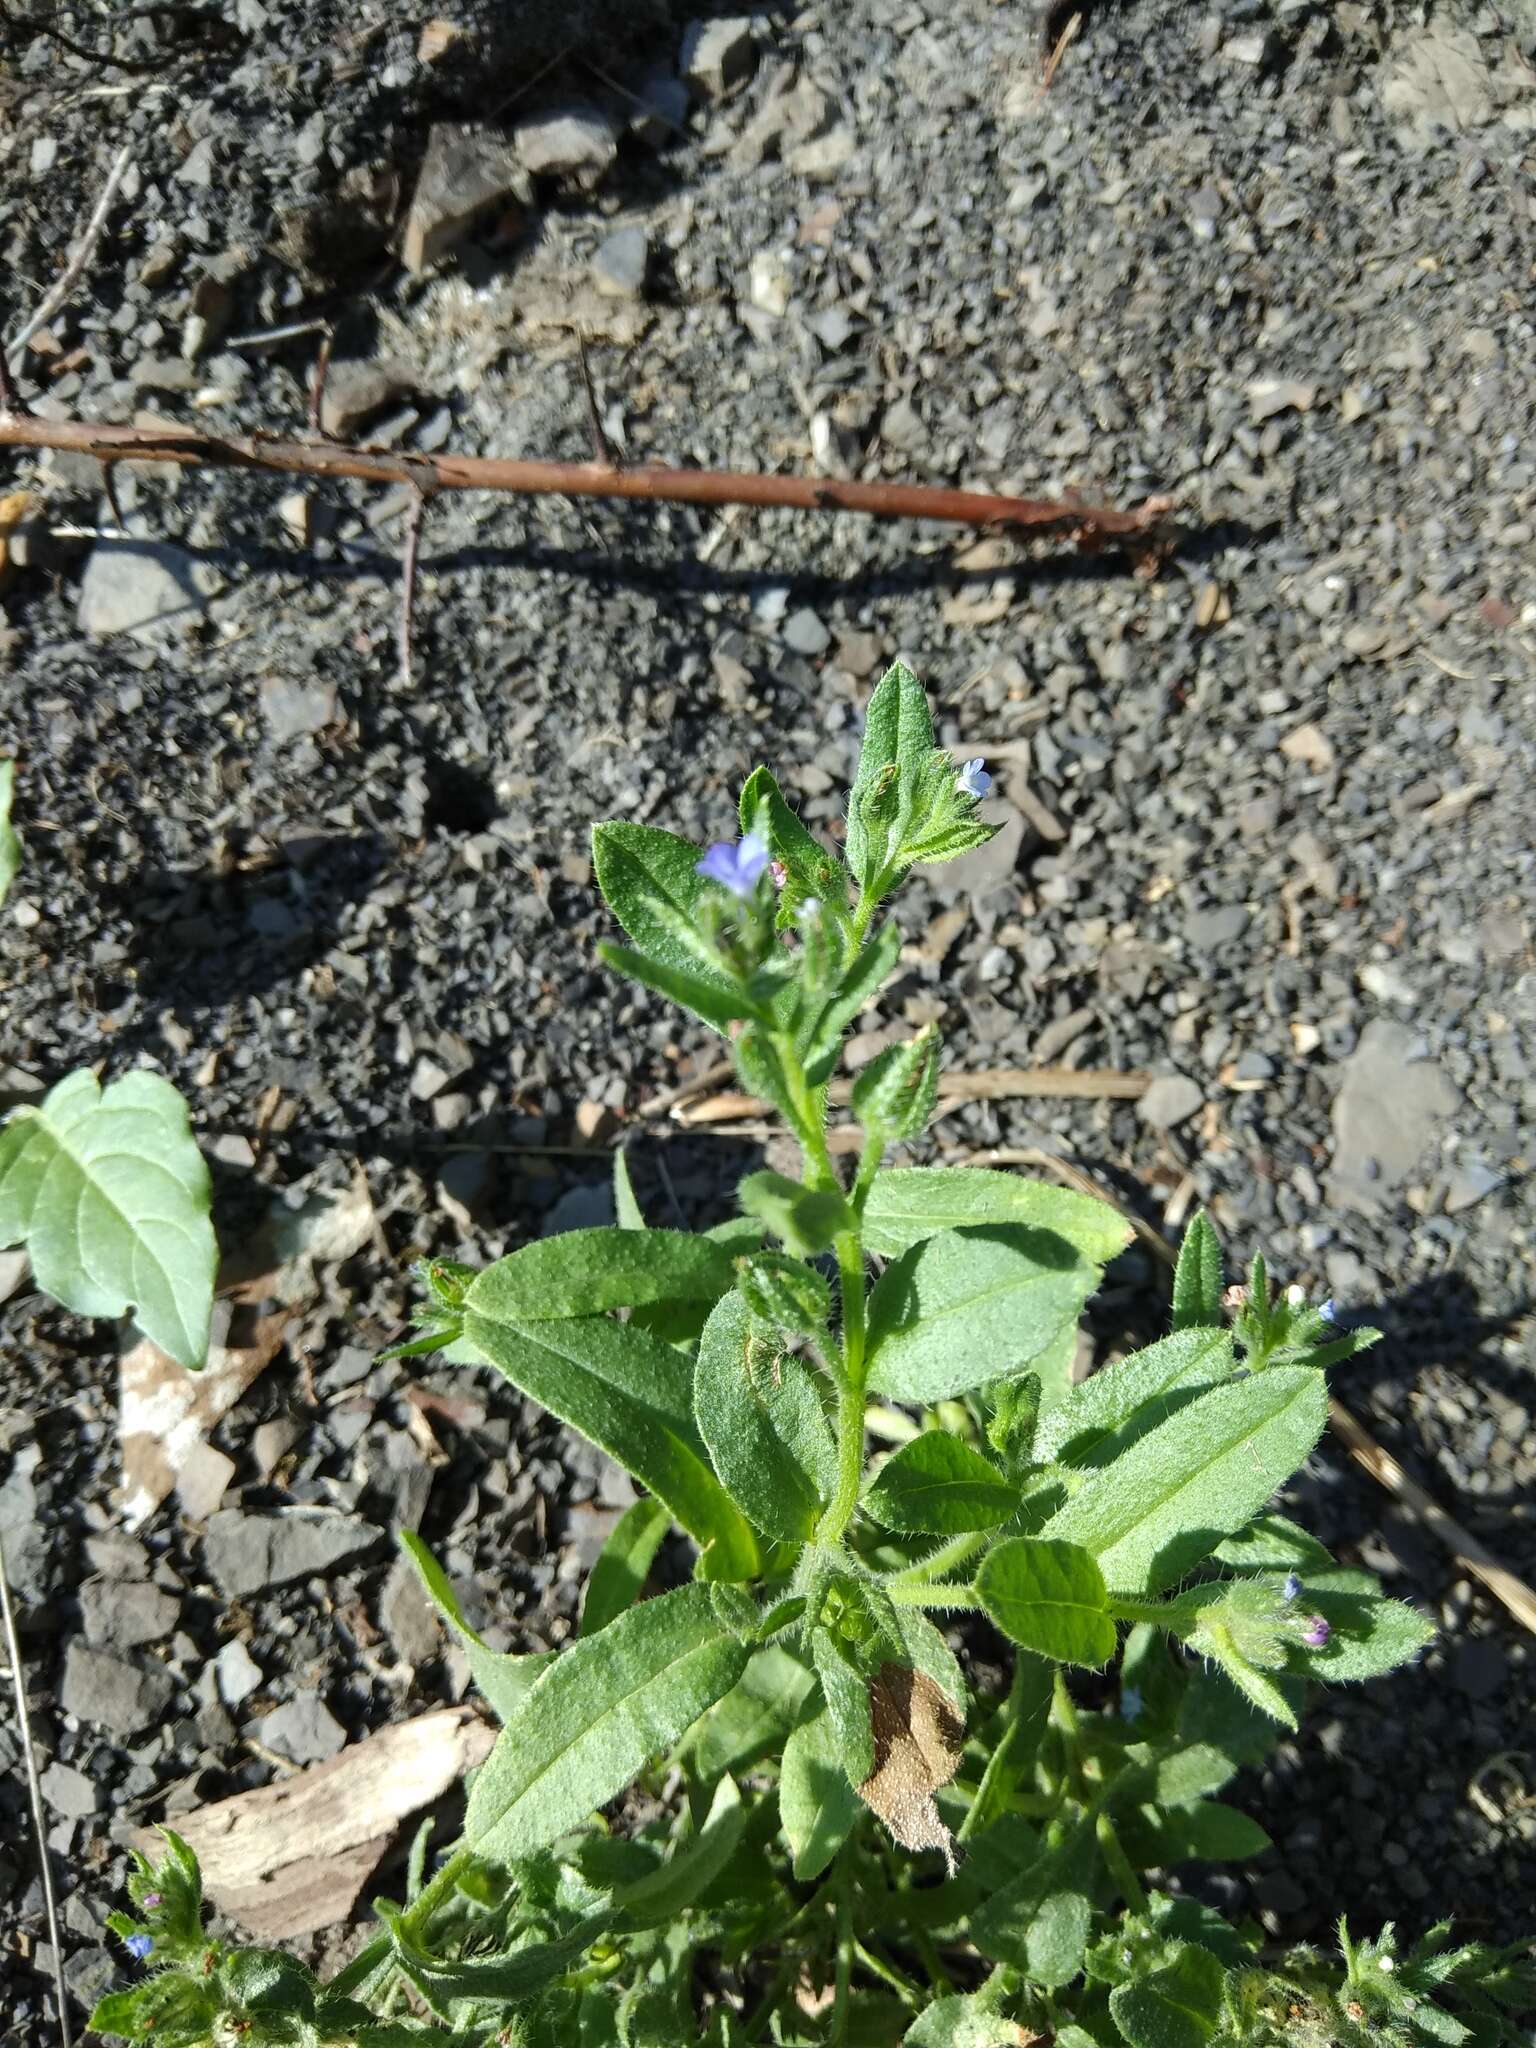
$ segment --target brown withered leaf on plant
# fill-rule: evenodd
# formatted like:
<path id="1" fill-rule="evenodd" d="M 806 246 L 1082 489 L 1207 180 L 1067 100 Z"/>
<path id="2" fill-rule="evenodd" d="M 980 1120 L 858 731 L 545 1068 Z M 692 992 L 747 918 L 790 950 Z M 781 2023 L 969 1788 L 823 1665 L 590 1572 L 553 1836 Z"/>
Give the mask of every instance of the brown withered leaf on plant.
<path id="1" fill-rule="evenodd" d="M 952 1876 L 957 1868 L 954 1839 L 939 1813 L 933 1794 L 955 1776 L 963 1749 L 965 1724 L 958 1708 L 930 1675 L 887 1661 L 870 1682 L 869 1691 L 876 1768 L 859 1789 L 860 1798 L 884 1821 L 898 1844 L 914 1852 L 932 1848 L 942 1851 Z"/>

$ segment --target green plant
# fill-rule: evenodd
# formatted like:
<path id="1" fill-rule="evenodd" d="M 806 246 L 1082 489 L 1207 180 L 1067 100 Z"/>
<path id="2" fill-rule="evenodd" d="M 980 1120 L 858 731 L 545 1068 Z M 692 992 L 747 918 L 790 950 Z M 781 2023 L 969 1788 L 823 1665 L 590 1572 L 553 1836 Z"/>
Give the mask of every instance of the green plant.
<path id="1" fill-rule="evenodd" d="M 1080 1312 L 1128 1232 L 1107 1206 L 1003 1173 L 886 1165 L 932 1113 L 940 1049 L 931 1029 L 877 1056 L 854 1083 L 855 1165 L 845 1178 L 828 1143 L 827 1090 L 844 1032 L 896 965 L 900 939 L 881 909 L 906 869 L 980 844 L 984 773 L 937 750 L 922 689 L 898 666 L 874 693 L 840 861 L 805 831 L 764 768 L 741 792 L 740 841 L 708 849 L 633 823 L 597 828 L 595 872 L 629 943 L 603 946 L 608 964 L 680 1003 L 727 1038 L 743 1085 L 774 1103 L 801 1146 L 801 1175 L 748 1174 L 736 1217 L 699 1236 L 647 1227 L 617 1160 L 618 1225 L 528 1244 L 482 1272 L 429 1264 L 416 1337 L 399 1349 L 495 1370 L 602 1447 L 645 1487 L 593 1569 L 577 1641 L 555 1654 L 506 1656 L 477 1637 L 426 1546 L 403 1542 L 503 1731 L 469 1788 L 463 1835 L 429 1878 L 419 1837 L 403 1904 L 379 1904 L 380 1932 L 323 1988 L 290 1959 L 207 1940 L 194 1861 L 173 1835 L 158 1869 L 141 1862 L 116 1928 L 151 1972 L 97 2010 L 99 2029 L 168 2045 L 450 2040 L 672 2048 L 688 2040 L 1002 2048 L 1050 2035 L 1065 2048 L 1201 2048 L 1207 2043 L 1514 2042 L 1536 1983 L 1518 1957 L 1431 1935 L 1401 1954 L 1392 1940 L 1266 1960 L 1254 1927 L 1233 1926 L 1158 1876 L 1191 1859 L 1247 1858 L 1268 1846 L 1260 1828 L 1217 1796 L 1298 1717 L 1308 1686 L 1367 1678 L 1411 1659 L 1431 1630 L 1270 1506 L 1324 1428 L 1327 1367 L 1375 1339 L 1272 1285 L 1261 1261 L 1229 1292 L 1213 1229 L 1197 1218 L 1178 1262 L 1170 1335 L 1077 1385 L 1071 1375 Z M 975 1701 L 942 1621 L 979 1616 L 1014 1647 L 1007 1692 Z M 697 1546 L 691 1581 L 642 1598 L 660 1542 L 674 1522 Z M 872 1403 L 897 1448 L 867 1456 Z"/>
<path id="2" fill-rule="evenodd" d="M 55 1085 L 39 1104 L 16 1107 L 0 1126 L 0 1249 L 25 1243 L 38 1287 L 82 1316 L 120 1316 L 132 1311 L 141 1330 L 182 1365 L 197 1368 L 207 1356 L 216 1257 L 208 1172 L 191 1134 L 187 1106 L 172 1085 L 146 1068 L 131 1072 L 103 1089 L 91 1069 L 80 1069 Z M 0 760 L 0 904 L 4 901 L 21 861 L 21 845 L 11 821 L 15 763 Z"/>

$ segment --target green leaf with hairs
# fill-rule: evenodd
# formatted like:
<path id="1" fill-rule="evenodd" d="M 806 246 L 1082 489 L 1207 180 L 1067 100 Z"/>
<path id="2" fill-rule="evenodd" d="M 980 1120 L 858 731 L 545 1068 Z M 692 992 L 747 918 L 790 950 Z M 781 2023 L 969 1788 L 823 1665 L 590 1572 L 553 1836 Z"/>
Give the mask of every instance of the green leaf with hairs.
<path id="1" fill-rule="evenodd" d="M 584 1636 L 596 1633 L 638 1601 L 657 1551 L 671 1523 L 670 1511 L 657 1499 L 642 1498 L 630 1504 L 608 1536 L 588 1578 L 582 1610 L 580 1633 Z"/>
<path id="2" fill-rule="evenodd" d="M 211 1220 L 209 1174 L 191 1134 L 187 1105 L 168 1081 L 147 1070 L 132 1071 L 102 1090 L 92 1072 L 80 1070 L 56 1084 L 39 1105 L 19 1107 L 0 1130 L 0 1248 L 25 1242 L 37 1286 L 82 1316 L 117 1317 L 131 1311 L 140 1330 L 181 1365 L 197 1369 L 207 1353 L 217 1252 Z"/>
<path id="3" fill-rule="evenodd" d="M 725 1775 L 716 1786 L 709 1810 L 695 1835 L 680 1846 L 657 1870 L 617 1888 L 613 1900 L 629 1923 L 642 1926 L 665 1925 L 712 1890 L 741 1843 L 747 1814 L 733 1778 Z"/>
<path id="4" fill-rule="evenodd" d="M 844 857 L 863 893 L 873 889 L 896 863 L 908 831 L 924 772 L 935 748 L 932 720 L 924 690 L 911 671 L 898 661 L 887 670 L 871 697 L 854 785 L 850 796 Z"/>
<path id="5" fill-rule="evenodd" d="M 718 993 L 731 991 L 731 983 L 716 967 L 700 929 L 699 902 L 706 885 L 696 868 L 703 850 L 668 831 L 619 820 L 597 825 L 592 833 L 593 865 L 604 900 L 637 949 L 651 960 L 714 985 Z"/>
<path id="6" fill-rule="evenodd" d="M 1223 1323 L 1222 1298 L 1224 1284 L 1221 1248 L 1214 1229 L 1207 1215 L 1202 1210 L 1190 1222 L 1181 1247 L 1174 1278 L 1172 1308 L 1174 1331 L 1198 1327 L 1217 1327 Z"/>
<path id="7" fill-rule="evenodd" d="M 874 1287 L 869 1302 L 869 1384 L 875 1390 L 898 1400 L 927 1403 L 966 1392 L 985 1381 L 1018 1373 L 1043 1352 L 1077 1319 L 1097 1279 L 1097 1271 L 1064 1239 L 1049 1230 L 1007 1224 L 973 1226 L 926 1237 L 889 1265 Z"/>
<path id="8" fill-rule="evenodd" d="M 1229 1376 L 1237 1365 L 1231 1337 L 1224 1329 L 1186 1328 L 1099 1369 L 1086 1380 L 1066 1388 L 1059 1403 L 1042 1418 L 1035 1455 L 1044 1462 L 1054 1458 L 1071 1465 L 1109 1464 L 1138 1436 L 1157 1424 L 1196 1393 Z"/>
<path id="9" fill-rule="evenodd" d="M 708 1585 L 694 1584 L 646 1601 L 565 1649 L 533 1685 L 471 1786 L 464 1832 L 465 1846 L 496 1861 L 509 1862 L 545 1847 L 622 1791 L 650 1759 L 666 1752 L 741 1676 L 749 1653 L 716 1619 Z"/>
<path id="10" fill-rule="evenodd" d="M 1203 2048 L 1214 2036 L 1221 2021 L 1226 1972 L 1217 1958 L 1202 1946 L 1184 1945 L 1172 1964 L 1115 1988 L 1110 1995 L 1111 2013 L 1129 2048 Z"/>
<path id="11" fill-rule="evenodd" d="M 473 1682 L 503 1724 L 513 1717 L 534 1680 L 555 1660 L 555 1651 L 518 1655 L 493 1651 L 467 1622 L 446 1574 L 423 1540 L 414 1531 L 401 1530 L 399 1540 L 429 1599 L 463 1648 Z"/>
<path id="12" fill-rule="evenodd" d="M 1088 1551 L 1072 1543 L 1057 1540 L 1019 1537 L 998 1542 L 987 1554 L 977 1575 L 976 1590 L 987 1612 L 1005 1635 L 1022 1647 L 1059 1662 L 1101 1669 L 1114 1654 L 1117 1638 L 1102 1571 Z"/>
<path id="13" fill-rule="evenodd" d="M 840 925 L 847 922 L 847 874 L 839 860 L 816 840 L 788 804 L 771 772 L 763 765 L 756 768 L 743 787 L 738 807 L 742 834 L 757 833 L 769 847 L 771 856 L 785 869 L 785 884 L 780 894 L 779 925 L 791 924 L 799 906 L 810 899 L 820 903 Z"/>
<path id="14" fill-rule="evenodd" d="M 464 1329 L 470 1346 L 523 1392 L 589 1438 L 634 1475 L 699 1543 L 707 1576 L 733 1580 L 756 1576 L 761 1551 L 751 1525 L 734 1505 L 702 1455 L 691 1417 L 691 1366 L 684 1354 L 632 1327 L 599 1316 L 525 1325 L 498 1321 L 467 1306 Z"/>
<path id="15" fill-rule="evenodd" d="M 1077 1193 L 1002 1170 L 946 1167 L 908 1167 L 883 1170 L 874 1179 L 863 1216 L 866 1248 L 888 1257 L 897 1257 L 925 1238 L 967 1225 L 1014 1224 L 1050 1231 L 1070 1243 L 1087 1262 L 1100 1267 L 1131 1243 L 1132 1230 L 1109 1205 Z"/>
<path id="16" fill-rule="evenodd" d="M 784 1747 L 779 1789 L 780 1820 L 793 1858 L 793 1875 L 798 1882 L 811 1882 L 827 1868 L 852 1830 L 863 1808 L 844 1768 L 839 1743 L 829 1714 L 824 1710 L 792 1731 Z"/>
<path id="17" fill-rule="evenodd" d="M 1327 1420 L 1327 1393 L 1322 1375 L 1308 1369 L 1276 1367 L 1257 1375 L 1223 1382 L 1205 1391 L 1136 1441 L 1111 1464 L 1088 1472 L 1078 1491 L 1052 1517 L 1042 1533 L 1081 1545 L 1093 1553 L 1111 1590 L 1132 1595 L 1156 1592 L 1177 1583 L 1225 1537 L 1246 1525 L 1308 1457 Z"/>
<path id="18" fill-rule="evenodd" d="M 815 1376 L 802 1361 L 756 1331 L 745 1300 L 734 1291 L 718 1301 L 702 1333 L 695 1370 L 693 1411 L 716 1472 L 731 1496 L 760 1530 L 788 1541 L 808 1541 L 838 1483 L 837 1448 Z"/>
<path id="19" fill-rule="evenodd" d="M 663 1303 L 712 1303 L 733 1286 L 735 1271 L 729 1252 L 705 1236 L 679 1231 L 600 1226 L 574 1230 L 530 1242 L 481 1271 L 464 1292 L 462 1306 L 494 1320 L 521 1323 L 593 1316 L 603 1311 Z"/>
<path id="20" fill-rule="evenodd" d="M 881 1526 L 902 1532 L 950 1535 L 999 1527 L 1017 1510 L 1018 1486 L 1010 1484 L 990 1460 L 955 1436 L 940 1430 L 929 1430 L 899 1448 L 885 1462 L 864 1495 L 863 1507 Z"/>

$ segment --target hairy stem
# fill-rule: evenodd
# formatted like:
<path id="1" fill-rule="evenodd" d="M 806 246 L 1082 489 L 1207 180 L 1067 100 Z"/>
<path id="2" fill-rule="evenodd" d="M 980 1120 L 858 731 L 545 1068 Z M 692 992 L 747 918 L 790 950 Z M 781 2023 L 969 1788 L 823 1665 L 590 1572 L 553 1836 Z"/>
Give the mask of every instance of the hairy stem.
<path id="1" fill-rule="evenodd" d="M 986 1544 L 987 1532 L 968 1532 L 952 1538 L 922 1558 L 891 1573 L 887 1582 L 890 1589 L 908 1583 L 929 1584 L 967 1560 Z"/>
<path id="2" fill-rule="evenodd" d="M 1138 1876 L 1131 1864 L 1108 1813 L 1100 1808 L 1095 1821 L 1097 1840 L 1107 1868 L 1120 1890 L 1128 1908 L 1139 1916 L 1145 1916 L 1149 1909 L 1147 1896 Z"/>
<path id="3" fill-rule="evenodd" d="M 983 1604 L 979 1596 L 969 1587 L 908 1582 L 888 1582 L 885 1589 L 896 1605 L 927 1609 L 960 1610 L 982 1610 Z"/>

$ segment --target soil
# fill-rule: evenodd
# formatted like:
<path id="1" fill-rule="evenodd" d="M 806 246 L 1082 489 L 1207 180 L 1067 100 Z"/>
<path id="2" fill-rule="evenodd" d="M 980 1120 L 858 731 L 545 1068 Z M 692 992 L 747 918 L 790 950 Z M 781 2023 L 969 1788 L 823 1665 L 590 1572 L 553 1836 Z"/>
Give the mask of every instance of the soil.
<path id="1" fill-rule="evenodd" d="M 1093 5 L 1042 82 L 1070 12 L 983 0 L 840 0 L 748 14 L 726 76 L 679 85 L 686 22 L 658 8 L 465 9 L 448 55 L 422 58 L 417 13 L 239 0 L 227 11 L 63 12 L 0 26 L 0 230 L 7 332 L 42 298 L 125 143 L 132 163 L 84 283 L 18 366 L 36 410 L 302 432 L 321 317 L 335 326 L 333 386 L 389 446 L 581 458 L 591 450 L 578 330 L 604 435 L 624 458 L 924 479 L 1119 502 L 1175 494 L 1184 538 L 1153 577 L 1120 560 L 849 518 L 461 497 L 427 513 L 411 677 L 398 669 L 402 495 L 191 471 L 117 477 L 126 544 L 90 462 L 20 456 L 0 476 L 38 501 L 0 590 L 0 751 L 16 753 L 25 866 L 0 921 L 0 1044 L 16 1096 L 85 1063 L 158 1066 L 191 1096 L 231 1254 L 316 1194 L 367 1186 L 374 1210 L 359 1241 L 300 1288 L 275 1358 L 208 1438 L 232 1463 L 223 1495 L 121 1532 L 116 1333 L 58 1312 L 8 1268 L 0 1500 L 67 1905 L 68 1977 L 84 2004 L 119 1968 L 103 1941 L 129 1828 L 275 1775 L 260 1723 L 348 1740 L 463 1691 L 390 1565 L 389 1527 L 419 1525 L 495 1641 L 555 1644 L 629 1482 L 505 1387 L 373 1355 L 401 1330 L 419 1255 L 488 1260 L 535 1233 L 607 1217 L 612 1131 L 655 1218 L 714 1221 L 757 1144 L 685 1132 L 640 1110 L 713 1057 L 702 1034 L 598 969 L 588 827 L 613 815 L 719 837 L 757 759 L 834 835 L 871 685 L 898 652 L 930 686 L 943 741 L 991 761 L 1001 833 L 983 855 L 913 883 L 901 979 L 859 1026 L 857 1055 L 937 1018 L 952 1069 L 1041 1064 L 1151 1070 L 1150 1098 L 975 1103 L 943 1119 L 918 1157 L 1033 1146 L 1078 1161 L 1169 1234 L 1204 1202 L 1229 1246 L 1385 1331 L 1337 1390 L 1404 1466 L 1514 1571 L 1536 1579 L 1531 1139 L 1536 1043 L 1529 793 L 1536 758 L 1534 17 L 1518 4 Z M 1442 1625 L 1417 1668 L 1325 1700 L 1246 1794 L 1278 1848 L 1215 1886 L 1283 1939 L 1456 1917 L 1467 1934 L 1514 1939 L 1536 1891 L 1531 1638 L 1329 1440 L 1299 1486 L 1296 1512 Z M 500 139 L 576 101 L 612 155 L 515 178 L 430 274 L 400 266 L 401 224 L 436 122 Z M 210 1571 L 208 1514 L 306 1503 L 364 1519 L 380 1536 L 331 1572 L 229 1596 Z M 46 1947 L 20 1772 L 1 1788 L 0 1926 L 17 2038 L 41 2038 Z M 1090 1324 L 1097 1358 L 1165 1326 L 1165 1273 L 1137 1251 L 1116 1264 Z M 148 1687 L 94 1719 L 91 1579 L 154 1633 L 112 1650 Z M 258 1684 L 219 1679 L 224 1644 L 254 1655 Z"/>

